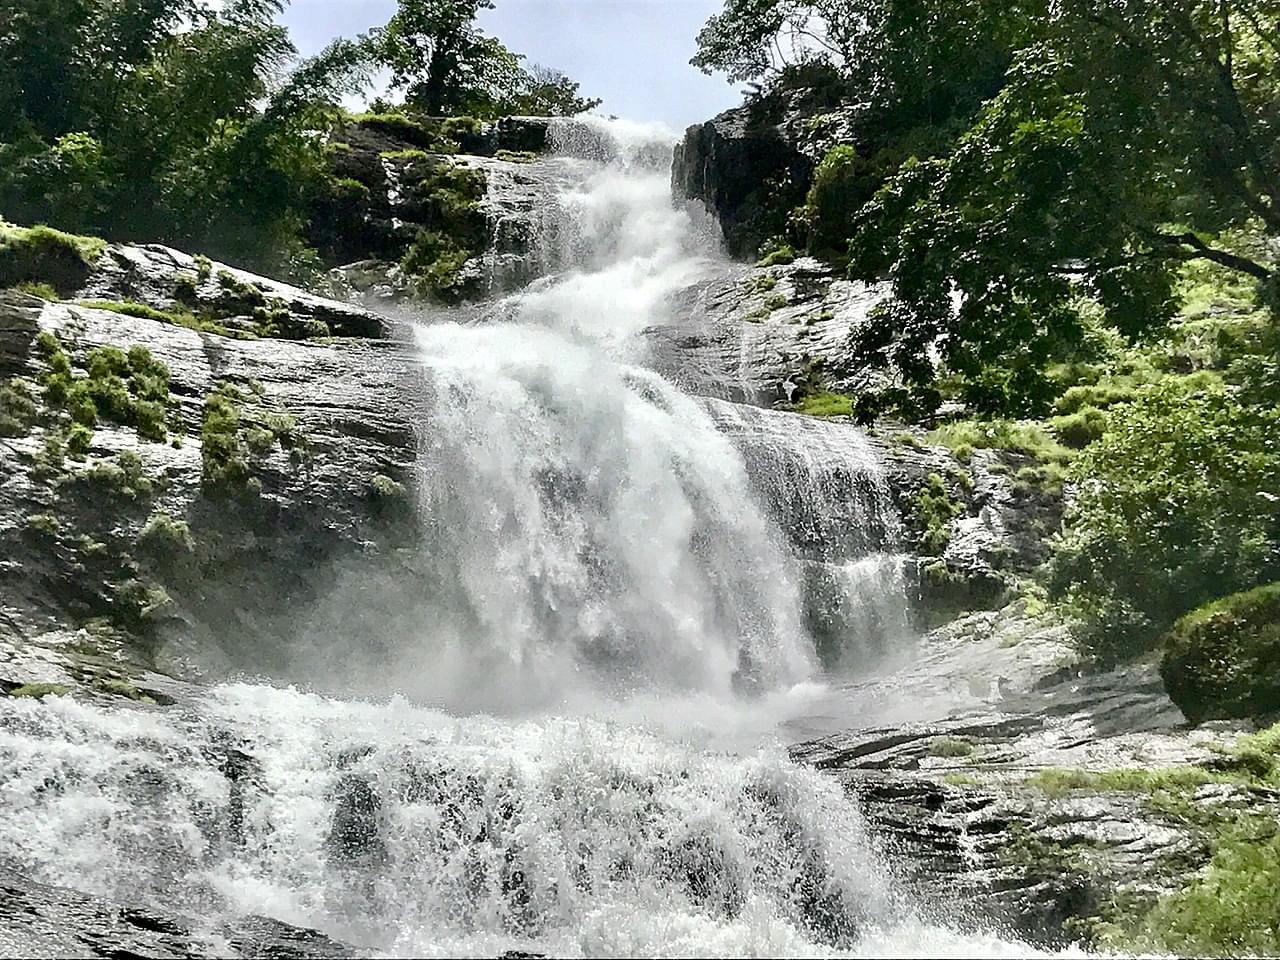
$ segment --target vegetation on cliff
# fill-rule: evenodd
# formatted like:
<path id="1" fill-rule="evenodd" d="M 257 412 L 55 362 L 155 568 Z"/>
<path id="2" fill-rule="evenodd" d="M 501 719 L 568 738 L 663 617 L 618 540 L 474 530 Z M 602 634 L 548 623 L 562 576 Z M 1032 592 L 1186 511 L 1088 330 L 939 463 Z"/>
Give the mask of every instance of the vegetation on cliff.
<path id="1" fill-rule="evenodd" d="M 337 40 L 315 57 L 300 62 L 284 27 L 276 22 L 285 0 L 239 0 L 214 5 L 194 0 L 56 0 L 53 4 L 9 3 L 0 26 L 0 216 L 21 224 L 38 224 L 120 240 L 158 241 L 305 282 L 323 265 L 315 249 L 320 220 L 352 201 L 353 182 L 335 174 L 338 132 L 347 121 L 340 100 L 364 92 L 378 69 L 390 72 L 392 90 L 405 92 L 404 104 L 378 104 L 393 116 L 449 113 L 491 119 L 516 113 L 574 114 L 599 102 L 578 97 L 576 84 L 554 71 L 522 65 L 522 58 L 476 28 L 474 19 L 487 0 L 403 0 L 389 23 L 355 40 Z M 0 285 L 30 278 L 0 276 Z"/>

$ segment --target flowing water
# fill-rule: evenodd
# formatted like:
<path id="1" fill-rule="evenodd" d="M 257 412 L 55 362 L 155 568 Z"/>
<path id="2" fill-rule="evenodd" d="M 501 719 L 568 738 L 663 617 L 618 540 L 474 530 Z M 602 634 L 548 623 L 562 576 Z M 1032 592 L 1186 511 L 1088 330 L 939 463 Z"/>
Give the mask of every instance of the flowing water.
<path id="1" fill-rule="evenodd" d="M 542 242 L 529 254 L 554 273 L 477 315 L 425 318 L 415 329 L 427 398 L 420 433 L 420 560 L 431 613 L 383 669 L 383 701 L 342 700 L 263 681 L 214 685 L 193 702 L 165 709 L 110 708 L 51 697 L 40 703 L 4 701 L 0 749 L 0 862 L 41 880 L 205 919 L 215 953 L 219 919 L 252 912 L 311 927 L 381 955 L 495 955 L 511 949 L 565 955 L 1026 954 L 1026 948 L 929 924 L 896 887 L 892 860 L 868 835 L 856 805 L 833 780 L 787 762 L 779 725 L 804 711 L 833 673 L 852 673 L 880 647 L 908 642 L 895 517 L 874 451 L 851 429 L 836 435 L 799 419 L 690 398 L 644 367 L 643 329 L 672 322 L 670 294 L 726 268 L 697 213 L 672 205 L 666 178 L 670 140 L 648 129 L 599 123 L 562 127 L 564 188 L 544 217 Z"/>

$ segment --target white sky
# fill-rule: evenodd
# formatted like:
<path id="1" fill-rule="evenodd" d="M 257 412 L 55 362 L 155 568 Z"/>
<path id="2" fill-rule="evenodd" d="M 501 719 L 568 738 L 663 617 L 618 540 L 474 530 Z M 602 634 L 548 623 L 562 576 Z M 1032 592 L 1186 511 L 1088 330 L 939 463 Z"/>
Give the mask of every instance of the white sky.
<path id="1" fill-rule="evenodd" d="M 658 120 L 680 130 L 741 102 L 740 90 L 720 76 L 708 77 L 687 63 L 695 50 L 695 36 L 707 17 L 721 9 L 723 0 L 496 0 L 496 9 L 484 12 L 479 20 L 484 31 L 501 39 L 510 49 L 527 55 L 529 61 L 560 69 L 581 83 L 582 95 L 604 98 L 600 111 L 638 120 Z M 294 40 L 304 55 L 314 53 L 336 36 L 351 36 L 386 22 L 395 9 L 394 0 L 292 0 L 284 15 Z"/>

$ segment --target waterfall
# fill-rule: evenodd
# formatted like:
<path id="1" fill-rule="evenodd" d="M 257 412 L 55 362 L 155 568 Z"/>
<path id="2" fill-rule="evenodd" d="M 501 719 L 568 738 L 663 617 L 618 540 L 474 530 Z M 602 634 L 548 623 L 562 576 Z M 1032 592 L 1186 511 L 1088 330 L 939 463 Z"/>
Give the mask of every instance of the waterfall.
<path id="1" fill-rule="evenodd" d="M 0 864 L 46 882 L 167 909 L 206 923 L 210 954 L 226 952 L 217 932 L 223 920 L 251 912 L 314 928 L 376 955 L 614 955 L 1025 954 L 1025 947 L 963 937 L 922 921 L 896 893 L 890 868 L 840 783 L 786 761 L 774 720 L 800 708 L 827 666 L 853 670 L 862 654 L 898 629 L 903 610 L 894 512 L 873 450 L 856 430 L 688 396 L 645 366 L 644 328 L 676 322 L 673 294 L 709 272 L 727 269 L 693 211 L 672 206 L 664 164 L 671 141 L 647 129 L 590 121 L 556 128 L 564 187 L 549 213 L 540 261 L 552 274 L 474 313 L 432 313 L 413 330 L 423 387 L 418 473 L 420 538 L 412 550 L 422 581 L 421 622 L 376 653 L 359 636 L 317 635 L 310 653 L 346 670 L 377 674 L 384 694 L 378 701 L 345 700 L 276 685 L 297 676 L 211 686 L 172 707 L 0 699 Z M 853 652 L 832 658 L 815 639 L 814 595 L 826 591 L 826 642 Z"/>

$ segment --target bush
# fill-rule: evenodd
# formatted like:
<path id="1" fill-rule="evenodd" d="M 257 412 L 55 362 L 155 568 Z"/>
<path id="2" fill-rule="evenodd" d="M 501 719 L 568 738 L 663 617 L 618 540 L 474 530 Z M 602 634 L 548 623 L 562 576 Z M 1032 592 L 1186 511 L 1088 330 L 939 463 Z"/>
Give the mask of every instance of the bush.
<path id="1" fill-rule="evenodd" d="M 1075 449 L 1081 449 L 1102 437 L 1106 430 L 1107 418 L 1105 413 L 1093 406 L 1086 406 L 1071 414 L 1052 418 L 1048 422 L 1050 427 L 1063 445 Z"/>
<path id="2" fill-rule="evenodd" d="M 1111 662 L 1150 648 L 1177 619 L 1210 600 L 1280 578 L 1280 446 L 1280 410 L 1245 406 L 1223 389 L 1187 393 L 1173 384 L 1150 389 L 1141 400 L 1111 409 L 1107 433 L 1081 453 L 1072 470 L 1079 492 L 1051 565 L 1051 590 L 1085 621 L 1080 639 L 1087 653 Z"/>
<path id="3" fill-rule="evenodd" d="M 1166 636 L 1161 673 L 1170 696 L 1192 723 L 1212 719 L 1245 718 L 1280 710 L 1280 583 L 1274 583 L 1209 603 L 1179 620 Z"/>
<path id="4" fill-rule="evenodd" d="M 760 252 L 761 256 L 756 265 L 760 268 L 766 268 L 774 266 L 792 264 L 796 256 L 794 250 L 790 245 L 775 238 L 763 245 Z"/>
<path id="5" fill-rule="evenodd" d="M 853 414 L 854 399 L 847 395 L 823 390 L 819 390 L 803 397 L 794 407 L 796 411 L 810 416 L 821 417 L 849 416 Z"/>
<path id="6" fill-rule="evenodd" d="M 148 521 L 139 535 L 139 543 L 159 557 L 170 559 L 176 556 L 194 553 L 195 546 L 188 522 L 174 518 L 166 512 L 157 512 Z"/>
<path id="7" fill-rule="evenodd" d="M 950 526 L 952 521 L 964 512 L 964 506 L 950 496 L 942 476 L 933 472 L 909 503 L 908 519 L 912 528 L 919 536 L 917 551 L 923 556 L 937 557 L 944 553 L 950 540 Z"/>
<path id="8" fill-rule="evenodd" d="M 11 437 L 24 436 L 34 424 L 38 416 L 38 408 L 30 386 L 23 380 L 14 378 L 0 384 L 0 437 Z"/>

